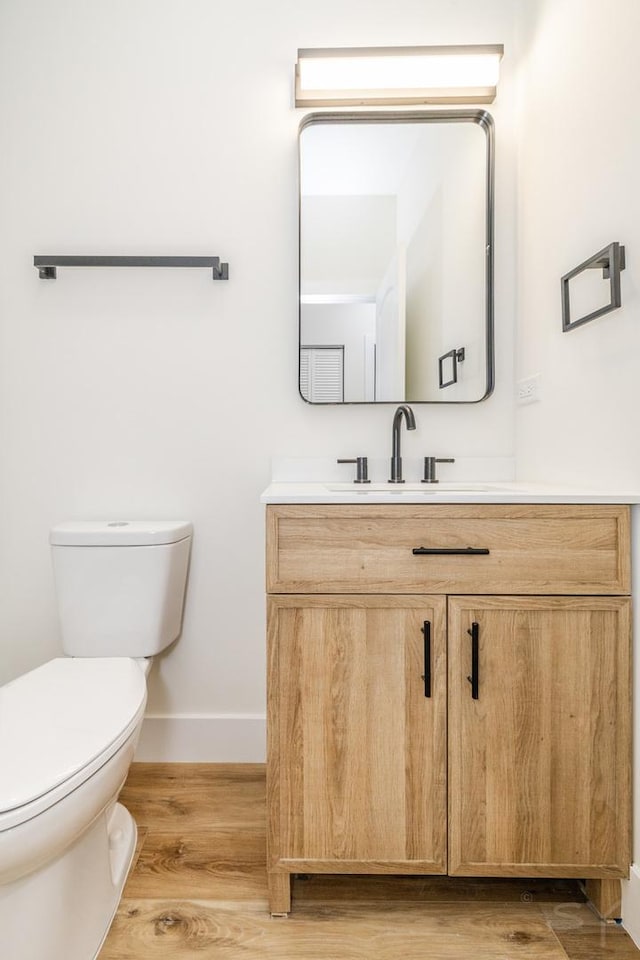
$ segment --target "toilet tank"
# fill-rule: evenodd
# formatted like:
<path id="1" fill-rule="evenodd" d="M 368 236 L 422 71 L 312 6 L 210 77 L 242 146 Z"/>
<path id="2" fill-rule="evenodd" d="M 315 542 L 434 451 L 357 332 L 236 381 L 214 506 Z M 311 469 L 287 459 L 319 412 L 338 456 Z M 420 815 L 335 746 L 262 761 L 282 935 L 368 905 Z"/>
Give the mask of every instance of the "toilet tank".
<path id="1" fill-rule="evenodd" d="M 82 657 L 148 657 L 160 652 L 175 640 L 180 632 L 192 533 L 192 524 L 184 521 L 74 521 L 55 525 L 50 534 L 55 583 L 64 650 L 67 655 Z"/>

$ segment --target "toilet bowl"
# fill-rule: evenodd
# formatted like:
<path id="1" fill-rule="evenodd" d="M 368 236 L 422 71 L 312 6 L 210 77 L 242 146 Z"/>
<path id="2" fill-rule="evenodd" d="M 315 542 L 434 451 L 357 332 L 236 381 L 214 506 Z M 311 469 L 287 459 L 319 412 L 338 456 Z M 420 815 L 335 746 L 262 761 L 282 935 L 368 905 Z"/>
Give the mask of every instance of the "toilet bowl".
<path id="1" fill-rule="evenodd" d="M 140 524 L 134 532 L 119 520 L 119 526 L 105 529 L 106 524 L 67 525 L 51 533 L 63 635 L 70 624 L 74 651 L 85 654 L 54 659 L 0 688 L 0 937 L 2 956 L 15 960 L 93 960 L 99 951 L 116 910 L 135 849 L 136 827 L 130 813 L 116 801 L 134 754 L 146 703 L 146 679 L 152 655 L 174 640 L 179 633 L 191 535 L 190 524 L 170 524 L 159 535 L 158 524 Z M 119 655 L 107 656 L 105 651 L 113 647 Z M 121 655 L 125 643 L 133 656 Z M 79 600 L 74 602 L 74 582 Z"/>

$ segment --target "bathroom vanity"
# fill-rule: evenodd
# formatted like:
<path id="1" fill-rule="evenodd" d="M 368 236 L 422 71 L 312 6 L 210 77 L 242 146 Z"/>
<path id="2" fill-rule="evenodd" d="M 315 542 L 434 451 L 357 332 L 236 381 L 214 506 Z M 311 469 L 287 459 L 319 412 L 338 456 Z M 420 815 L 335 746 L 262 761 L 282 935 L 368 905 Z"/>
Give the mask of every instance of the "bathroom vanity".
<path id="1" fill-rule="evenodd" d="M 290 911 L 290 880 L 293 873 L 414 874 L 507 877 L 570 877 L 610 881 L 629 875 L 631 695 L 630 690 L 630 507 L 616 502 L 549 502 L 559 498 L 496 494 L 419 496 L 323 495 L 318 484 L 292 485 L 290 497 L 274 485 L 262 496 L 267 505 L 268 673 L 268 865 L 272 914 Z"/>

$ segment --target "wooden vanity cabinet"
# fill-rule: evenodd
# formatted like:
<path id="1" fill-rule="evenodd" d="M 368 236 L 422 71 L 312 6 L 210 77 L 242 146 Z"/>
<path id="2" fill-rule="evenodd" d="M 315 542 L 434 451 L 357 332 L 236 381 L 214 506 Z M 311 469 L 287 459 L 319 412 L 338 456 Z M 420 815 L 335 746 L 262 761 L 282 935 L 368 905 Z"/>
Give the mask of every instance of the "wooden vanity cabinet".
<path id="1" fill-rule="evenodd" d="M 630 824 L 629 518 L 628 507 L 570 505 L 268 506 L 268 845 L 271 910 L 276 914 L 289 912 L 291 873 L 374 873 L 617 878 L 628 873 Z"/>
<path id="2" fill-rule="evenodd" d="M 270 694 L 275 722 L 270 732 L 271 759 L 278 757 L 279 803 L 272 793 L 269 799 L 280 807 L 277 817 L 279 862 L 293 872 L 446 873 L 446 601 L 444 597 L 350 596 L 300 596 L 271 597 L 269 616 L 270 649 L 279 662 L 273 666 Z M 425 645 L 430 646 L 428 674 L 425 680 Z"/>
<path id="3" fill-rule="evenodd" d="M 449 599 L 449 700 L 448 723 L 449 781 L 449 874 L 461 876 L 501 876 L 610 878 L 626 876 L 629 864 L 630 766 L 629 599 L 617 597 L 453 597 Z M 469 697 L 469 656 L 467 630 L 475 622 L 478 635 L 478 700 Z"/>

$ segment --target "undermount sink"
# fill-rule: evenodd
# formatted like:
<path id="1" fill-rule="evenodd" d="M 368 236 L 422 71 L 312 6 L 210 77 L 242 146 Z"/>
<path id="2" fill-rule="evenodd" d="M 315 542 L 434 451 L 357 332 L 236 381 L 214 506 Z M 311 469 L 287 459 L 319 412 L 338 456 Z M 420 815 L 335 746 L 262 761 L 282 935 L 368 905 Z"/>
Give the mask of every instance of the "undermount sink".
<path id="1" fill-rule="evenodd" d="M 487 492 L 502 489 L 501 485 L 487 483 L 441 482 L 436 483 L 406 482 L 401 484 L 372 482 L 367 484 L 359 484 L 352 482 L 343 482 L 341 483 L 326 483 L 325 486 L 328 491 L 338 493 L 348 493 L 367 495 L 384 493 L 392 495 L 412 495 L 421 494 L 427 496 L 452 492 L 464 493 L 469 492 Z"/>

